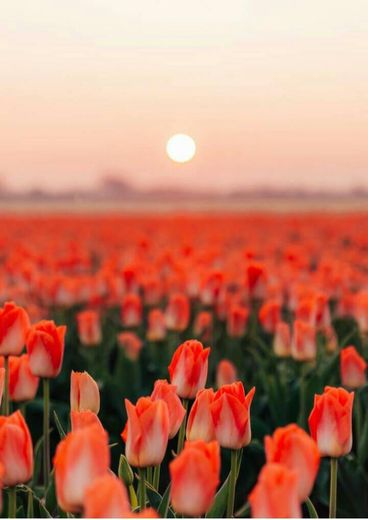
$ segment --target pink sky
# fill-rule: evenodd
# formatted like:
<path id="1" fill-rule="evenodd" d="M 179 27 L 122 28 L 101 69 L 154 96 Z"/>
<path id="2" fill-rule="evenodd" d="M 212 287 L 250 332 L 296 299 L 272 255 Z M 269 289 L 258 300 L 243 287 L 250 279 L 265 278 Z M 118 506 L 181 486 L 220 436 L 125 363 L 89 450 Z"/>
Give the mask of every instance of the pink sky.
<path id="1" fill-rule="evenodd" d="M 104 171 L 119 171 L 138 186 L 170 185 L 225 189 L 263 184 L 343 189 L 360 184 L 368 185 L 368 30 L 368 2 L 363 0 L 101 0 L 10 0 L 2 2 L 0 50 L 0 175 L 10 187 L 42 186 L 52 188 L 94 185 Z M 197 154 L 193 162 L 177 166 L 166 157 L 165 148 L 167 139 L 176 132 L 189 133 L 197 142 Z"/>

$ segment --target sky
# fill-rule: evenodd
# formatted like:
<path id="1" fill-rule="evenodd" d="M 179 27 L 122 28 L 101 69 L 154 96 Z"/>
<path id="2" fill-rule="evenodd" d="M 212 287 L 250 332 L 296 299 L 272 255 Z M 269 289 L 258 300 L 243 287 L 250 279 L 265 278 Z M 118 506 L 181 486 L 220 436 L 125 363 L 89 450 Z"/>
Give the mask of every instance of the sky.
<path id="1" fill-rule="evenodd" d="M 105 173 L 117 174 L 139 187 L 173 186 L 205 190 L 231 190 L 256 186 L 299 187 L 343 190 L 362 185 L 368 187 L 368 0 L 98 0 L 0 0 L 0 180 L 13 189 L 40 187 L 54 189 L 94 187 Z M 196 157 L 187 164 L 176 164 L 167 157 L 165 149 L 168 138 L 178 132 L 192 135 L 197 145 Z"/>

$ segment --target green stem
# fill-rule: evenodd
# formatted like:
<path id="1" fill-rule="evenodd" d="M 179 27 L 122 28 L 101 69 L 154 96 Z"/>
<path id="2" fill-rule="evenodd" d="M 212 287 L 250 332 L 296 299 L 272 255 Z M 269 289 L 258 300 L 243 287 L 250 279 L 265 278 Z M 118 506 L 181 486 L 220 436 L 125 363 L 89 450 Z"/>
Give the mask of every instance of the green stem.
<path id="1" fill-rule="evenodd" d="M 43 440 L 44 438 L 43 447 L 43 470 L 45 493 L 48 486 L 49 481 L 50 467 L 50 445 L 49 432 L 50 398 L 50 383 L 49 379 L 45 378 L 43 380 L 43 403 L 44 407 L 43 414 Z"/>
<path id="2" fill-rule="evenodd" d="M 161 465 L 157 465 L 154 467 L 153 480 L 153 487 L 158 491 L 159 491 L 160 475 Z"/>
<path id="3" fill-rule="evenodd" d="M 9 488 L 8 497 L 8 517 L 11 518 L 16 518 L 16 487 L 14 486 Z"/>
<path id="4" fill-rule="evenodd" d="M 27 490 L 27 518 L 33 518 L 34 516 L 33 498 L 33 494 L 31 489 Z"/>
<path id="5" fill-rule="evenodd" d="M 186 429 L 187 420 L 187 416 L 188 404 L 189 404 L 188 399 L 183 399 L 182 402 L 184 408 L 185 408 L 186 412 L 179 431 L 178 438 L 177 451 L 177 455 L 179 455 L 183 448 L 184 444 Z"/>
<path id="6" fill-rule="evenodd" d="M 227 517 L 232 519 L 234 512 L 235 496 L 235 492 L 237 477 L 237 470 L 238 450 L 231 450 L 231 467 L 230 472 L 229 485 L 227 501 Z"/>
<path id="7" fill-rule="evenodd" d="M 4 382 L 3 403 L 3 414 L 7 416 L 8 414 L 9 416 L 9 358 L 8 356 L 4 356 L 4 361 L 5 375 Z"/>
<path id="8" fill-rule="evenodd" d="M 332 457 L 330 463 L 330 490 L 329 513 L 329 518 L 336 518 L 336 511 L 337 489 L 337 475 L 338 463 L 338 459 Z"/>
<path id="9" fill-rule="evenodd" d="M 154 467 L 150 466 L 146 468 L 146 481 L 150 484 L 152 484 L 153 472 L 153 468 Z"/>
<path id="10" fill-rule="evenodd" d="M 146 494 L 145 473 L 145 468 L 138 468 L 139 477 L 138 496 L 138 502 L 140 511 L 141 511 L 145 508 L 146 502 Z"/>
<path id="11" fill-rule="evenodd" d="M 312 518 L 318 518 L 318 514 L 312 502 L 309 497 L 305 500 L 305 503 L 308 509 L 309 517 Z"/>

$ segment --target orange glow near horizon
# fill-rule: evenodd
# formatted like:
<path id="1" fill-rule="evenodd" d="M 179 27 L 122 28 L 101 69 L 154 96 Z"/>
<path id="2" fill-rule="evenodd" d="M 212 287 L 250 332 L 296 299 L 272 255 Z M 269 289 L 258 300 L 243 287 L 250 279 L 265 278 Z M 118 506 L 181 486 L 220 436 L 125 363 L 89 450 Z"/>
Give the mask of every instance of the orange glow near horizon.
<path id="1" fill-rule="evenodd" d="M 51 189 L 92 186 L 107 171 L 117 173 L 137 186 L 173 185 L 196 188 L 233 189 L 258 185 L 344 189 L 357 185 L 368 185 L 368 122 L 367 101 L 368 3 L 364 0 L 303 0 L 296 2 L 289 0 L 202 0 L 136 0 L 67 0 L 57 3 L 50 0 L 9 0 L 2 5 L 2 37 L 0 43 L 2 78 L 0 88 L 1 109 L 0 124 L 0 179 L 13 188 L 41 186 Z M 179 166 L 167 159 L 165 144 L 167 137 L 180 131 L 195 136 L 198 153 L 192 161 Z"/>

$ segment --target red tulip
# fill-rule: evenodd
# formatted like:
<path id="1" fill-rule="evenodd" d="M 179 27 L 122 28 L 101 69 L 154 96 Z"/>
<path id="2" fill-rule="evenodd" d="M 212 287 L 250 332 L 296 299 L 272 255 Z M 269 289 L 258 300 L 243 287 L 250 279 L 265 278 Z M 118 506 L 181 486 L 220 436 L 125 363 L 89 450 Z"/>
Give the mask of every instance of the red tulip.
<path id="1" fill-rule="evenodd" d="M 98 386 L 95 380 L 86 372 L 76 372 L 72 371 L 71 374 L 70 399 L 70 406 L 72 411 L 85 411 L 89 410 L 97 414 L 98 414 L 100 407 L 100 395 Z"/>
<path id="2" fill-rule="evenodd" d="M 290 328 L 287 322 L 279 321 L 276 326 L 275 331 L 273 342 L 273 351 L 277 357 L 286 357 L 290 356 L 291 352 L 291 337 Z"/>
<path id="3" fill-rule="evenodd" d="M 33 374 L 45 378 L 54 378 L 58 376 L 61 370 L 64 351 L 64 342 L 66 330 L 66 326 L 56 326 L 54 322 L 43 320 L 32 326 L 27 337 L 26 345 L 29 358 L 30 368 Z"/>
<path id="4" fill-rule="evenodd" d="M 21 307 L 19 307 L 12 302 L 6 302 L 2 308 L 0 308 L 0 355 L 8 356 L 11 355 L 17 355 L 21 353 L 25 344 L 26 338 L 30 325 L 29 317 L 25 310 Z"/>
<path id="5" fill-rule="evenodd" d="M 31 436 L 26 423 L 19 410 L 9 416 L 0 416 L 0 462 L 4 468 L 3 483 L 6 486 L 14 486 L 18 484 L 25 484 L 31 479 L 33 472 L 33 449 Z"/>
<path id="6" fill-rule="evenodd" d="M 107 474 L 96 478 L 85 490 L 84 499 L 84 517 L 89 518 L 121 518 L 127 516 L 131 513 L 131 509 L 127 491 L 122 481 L 112 474 Z"/>
<path id="7" fill-rule="evenodd" d="M 196 340 L 188 340 L 179 346 L 175 352 L 168 368 L 172 384 L 176 386 L 178 395 L 182 398 L 187 399 L 193 399 L 196 395 L 198 391 L 204 388 L 207 379 L 208 367 L 208 357 L 210 352 L 210 348 L 203 348 L 202 343 Z"/>
<path id="8" fill-rule="evenodd" d="M 298 361 L 311 361 L 315 359 L 317 351 L 316 335 L 316 331 L 315 327 L 305 322 L 299 320 L 295 320 L 293 328 L 293 334 L 291 346 L 291 353 L 293 358 Z"/>
<path id="9" fill-rule="evenodd" d="M 211 337 L 213 326 L 213 321 L 212 314 L 207 311 L 202 311 L 197 314 L 193 327 L 193 331 L 195 336 L 200 337 L 204 341 L 209 341 Z"/>
<path id="10" fill-rule="evenodd" d="M 215 397 L 215 393 L 212 388 L 200 390 L 198 393 L 189 414 L 188 419 L 186 433 L 186 438 L 190 441 L 202 440 L 205 442 L 209 442 L 215 439 L 215 433 L 213 420 L 211 410 L 211 405 Z"/>
<path id="11" fill-rule="evenodd" d="M 290 425 L 276 429 L 272 436 L 265 436 L 265 450 L 267 463 L 279 463 L 296 472 L 297 476 L 298 492 L 300 501 L 304 502 L 310 495 L 318 472 L 320 460 L 320 455 L 316 443 L 305 431 L 295 424 Z"/>
<path id="12" fill-rule="evenodd" d="M 242 337 L 245 333 L 246 327 L 248 320 L 249 314 L 249 310 L 245 307 L 241 305 L 237 304 L 232 304 L 228 311 L 227 320 L 227 332 L 229 336 L 235 338 Z"/>
<path id="13" fill-rule="evenodd" d="M 140 352 L 143 344 L 140 338 L 133 332 L 122 332 L 118 334 L 117 338 L 119 346 L 124 350 L 126 357 L 132 361 L 136 361 L 139 357 Z"/>
<path id="14" fill-rule="evenodd" d="M 188 327 L 190 318 L 190 306 L 189 301 L 187 296 L 183 294 L 178 293 L 170 295 L 168 305 L 166 309 L 165 314 L 167 329 L 179 332 L 184 331 Z"/>
<path id="15" fill-rule="evenodd" d="M 123 300 L 121 311 L 121 317 L 122 323 L 124 327 L 137 327 L 141 324 L 142 320 L 142 305 L 141 298 L 137 294 L 131 293 L 125 296 Z"/>
<path id="16" fill-rule="evenodd" d="M 161 309 L 150 309 L 148 316 L 148 320 L 147 339 L 150 341 L 161 341 L 165 339 L 167 334 L 165 316 Z"/>
<path id="17" fill-rule="evenodd" d="M 176 387 L 165 380 L 157 380 L 154 385 L 154 389 L 151 395 L 152 402 L 161 399 L 166 402 L 168 408 L 169 418 L 169 439 L 172 439 L 177 433 L 183 421 L 186 411 L 181 402 L 181 401 L 176 392 Z"/>
<path id="18" fill-rule="evenodd" d="M 71 411 L 70 416 L 72 431 L 95 425 L 102 430 L 104 430 L 103 426 L 101 422 L 96 413 L 89 410 L 84 411 Z"/>
<path id="19" fill-rule="evenodd" d="M 312 437 L 317 443 L 321 456 L 339 457 L 347 454 L 351 451 L 352 443 L 352 413 L 354 396 L 354 392 L 349 393 L 345 389 L 326 386 L 322 395 L 315 395 L 314 402 L 314 406 L 309 417 L 309 426 Z"/>
<path id="20" fill-rule="evenodd" d="M 26 353 L 21 356 L 13 356 L 9 357 L 9 389 L 10 399 L 15 402 L 20 402 L 32 400 L 35 398 L 38 388 L 39 382 L 39 378 L 33 375 L 30 368 L 29 357 Z"/>
<path id="21" fill-rule="evenodd" d="M 169 467 L 171 479 L 171 502 L 176 512 L 185 515 L 193 517 L 198 517 L 206 513 L 211 507 L 219 481 L 220 463 L 220 451 L 218 443 L 215 441 L 208 443 L 201 441 L 194 442 L 186 442 L 183 451 L 171 462 Z"/>
<path id="22" fill-rule="evenodd" d="M 99 476 L 106 475 L 109 469 L 110 457 L 107 434 L 95 425 L 88 427 L 78 429 L 70 433 L 58 444 L 54 461 L 56 493 L 58 504 L 64 511 L 74 513 L 81 511 L 84 501 L 84 494 L 89 485 Z"/>
<path id="23" fill-rule="evenodd" d="M 222 447 L 233 449 L 239 449 L 249 444 L 251 440 L 250 408 L 255 391 L 254 386 L 246 396 L 242 382 L 237 382 L 230 385 L 226 385 L 220 388 L 215 394 L 214 400 L 211 406 L 211 411 L 214 423 L 216 439 Z"/>
<path id="24" fill-rule="evenodd" d="M 277 325 L 281 318 L 281 307 L 279 302 L 274 300 L 269 300 L 262 305 L 259 311 L 259 320 L 262 326 L 265 331 L 270 333 L 274 333 Z"/>
<path id="25" fill-rule="evenodd" d="M 100 319 L 98 312 L 91 310 L 85 310 L 78 313 L 77 316 L 78 331 L 79 339 L 82 345 L 87 346 L 95 346 L 101 343 L 102 339 L 102 335 Z"/>
<path id="26" fill-rule="evenodd" d="M 5 382 L 5 368 L 0 367 L 0 406 L 1 406 L 3 394 Z"/>
<path id="27" fill-rule="evenodd" d="M 222 387 L 220 386 L 231 384 L 237 381 L 237 371 L 235 366 L 230 360 L 222 359 L 217 366 L 216 381 L 217 388 Z"/>
<path id="28" fill-rule="evenodd" d="M 342 384 L 346 387 L 351 389 L 355 389 L 365 385 L 366 381 L 366 372 L 367 364 L 365 360 L 359 355 L 354 346 L 349 346 L 340 351 L 340 368 L 341 378 Z"/>
<path id="29" fill-rule="evenodd" d="M 251 514 L 252 518 L 302 518 L 301 506 L 298 494 L 298 490 L 297 473 L 280 464 L 266 464 L 262 469 L 258 477 L 257 483 L 250 494 L 248 498 L 251 508 Z"/>
<path id="30" fill-rule="evenodd" d="M 136 467 L 144 467 L 160 465 L 165 455 L 169 436 L 169 414 L 166 402 L 160 399 L 154 402 L 150 397 L 141 397 L 137 402 L 135 406 L 126 398 L 125 403 L 128 418 L 122 437 L 126 445 L 126 456 L 129 463 Z"/>

